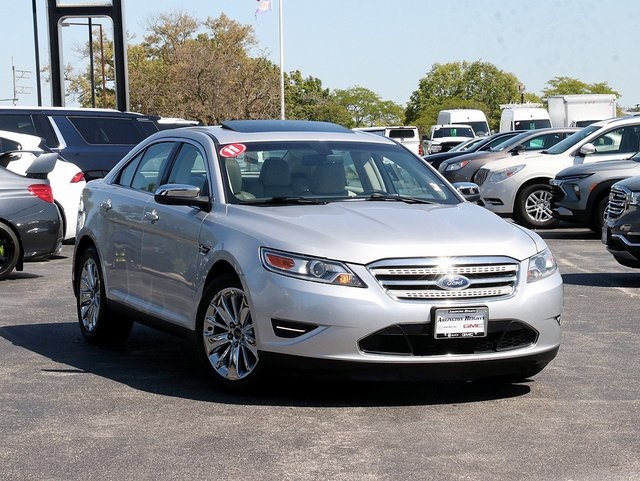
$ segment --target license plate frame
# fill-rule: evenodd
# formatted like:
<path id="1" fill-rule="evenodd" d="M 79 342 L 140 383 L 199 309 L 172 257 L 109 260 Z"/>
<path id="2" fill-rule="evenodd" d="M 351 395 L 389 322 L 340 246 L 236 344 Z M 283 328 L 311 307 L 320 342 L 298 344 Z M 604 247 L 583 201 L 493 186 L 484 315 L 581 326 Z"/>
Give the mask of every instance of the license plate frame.
<path id="1" fill-rule="evenodd" d="M 433 334 L 435 339 L 456 339 L 486 337 L 489 317 L 489 311 L 488 306 L 467 306 L 463 307 L 456 307 L 436 308 L 434 311 L 434 325 Z"/>

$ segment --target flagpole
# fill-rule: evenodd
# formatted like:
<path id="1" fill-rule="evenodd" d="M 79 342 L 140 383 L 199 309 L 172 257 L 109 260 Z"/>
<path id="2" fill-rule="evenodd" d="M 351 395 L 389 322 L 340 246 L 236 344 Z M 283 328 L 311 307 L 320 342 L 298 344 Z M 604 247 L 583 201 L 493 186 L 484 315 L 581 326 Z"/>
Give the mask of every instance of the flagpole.
<path id="1" fill-rule="evenodd" d="M 281 119 L 284 120 L 285 118 L 285 106 L 284 83 L 284 58 L 283 35 L 283 21 L 282 0 L 279 0 L 279 32 L 280 54 L 280 89 L 281 103 L 280 107 L 281 115 Z"/>

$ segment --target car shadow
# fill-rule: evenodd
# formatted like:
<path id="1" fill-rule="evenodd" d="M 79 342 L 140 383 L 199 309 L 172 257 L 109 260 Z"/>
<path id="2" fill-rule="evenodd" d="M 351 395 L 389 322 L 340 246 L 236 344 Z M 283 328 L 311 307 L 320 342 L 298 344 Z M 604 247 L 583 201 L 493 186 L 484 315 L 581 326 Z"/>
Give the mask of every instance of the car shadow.
<path id="1" fill-rule="evenodd" d="M 576 273 L 562 274 L 563 283 L 571 285 L 595 287 L 617 287 L 636 288 L 640 287 L 640 275 L 633 272 L 627 273 Z"/>
<path id="2" fill-rule="evenodd" d="M 19 271 L 13 271 L 12 273 L 0 280 L 0 282 L 8 280 L 16 280 L 31 279 L 43 277 L 40 275 L 22 271 L 18 272 Z"/>
<path id="3" fill-rule="evenodd" d="M 523 383 L 402 383 L 340 380 L 284 375 L 270 375 L 266 384 L 255 392 L 238 394 L 224 391 L 213 384 L 195 356 L 189 341 L 136 324 L 126 345 L 121 348 L 108 348 L 89 345 L 82 337 L 75 322 L 6 326 L 0 328 L 0 335 L 15 345 L 50 359 L 61 366 L 42 369 L 44 373 L 74 375 L 94 374 L 127 385 L 135 389 L 157 394 L 195 400 L 229 404 L 281 406 L 327 407 L 390 406 L 456 404 L 516 397 L 528 394 L 531 389 L 529 380 Z"/>
<path id="4" fill-rule="evenodd" d="M 600 234 L 589 229 L 581 228 L 574 228 L 572 229 L 558 229 L 544 230 L 542 229 L 534 231 L 544 239 L 573 240 L 600 240 Z"/>

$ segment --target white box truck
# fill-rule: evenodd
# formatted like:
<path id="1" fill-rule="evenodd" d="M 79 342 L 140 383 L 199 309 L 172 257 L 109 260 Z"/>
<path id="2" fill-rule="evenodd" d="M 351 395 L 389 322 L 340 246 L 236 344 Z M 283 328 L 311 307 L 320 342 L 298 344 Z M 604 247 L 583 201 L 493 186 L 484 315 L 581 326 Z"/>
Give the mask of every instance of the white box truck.
<path id="1" fill-rule="evenodd" d="M 459 124 L 471 126 L 476 136 L 485 136 L 491 133 L 485 113 L 483 111 L 475 109 L 453 109 L 449 110 L 441 110 L 438 115 L 437 120 L 437 125 L 446 125 Z"/>
<path id="2" fill-rule="evenodd" d="M 553 127 L 583 127 L 600 120 L 616 117 L 617 113 L 616 95 L 611 94 L 577 94 L 573 95 L 554 95 L 548 97 L 548 110 L 552 123 Z"/>
<path id="3" fill-rule="evenodd" d="M 505 132 L 517 130 L 531 130 L 551 127 L 551 120 L 548 111 L 540 106 L 540 104 L 526 103 L 522 104 L 509 104 L 501 105 L 502 110 L 500 124 L 500 132 Z"/>

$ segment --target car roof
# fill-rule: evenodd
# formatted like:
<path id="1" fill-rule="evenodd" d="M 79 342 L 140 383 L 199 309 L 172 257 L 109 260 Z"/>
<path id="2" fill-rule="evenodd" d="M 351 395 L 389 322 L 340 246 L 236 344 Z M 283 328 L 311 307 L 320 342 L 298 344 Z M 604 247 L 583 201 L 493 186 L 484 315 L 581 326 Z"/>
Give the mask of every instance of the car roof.
<path id="1" fill-rule="evenodd" d="M 191 134 L 204 133 L 221 144 L 225 144 L 252 141 L 316 141 L 320 140 L 331 141 L 355 141 L 391 144 L 398 144 L 389 138 L 361 131 L 354 131 L 343 126 L 328 122 L 289 120 L 234 120 L 225 122 L 217 126 L 205 126 L 185 127 L 177 130 L 166 130 L 153 134 L 150 138 L 185 136 L 190 136 Z"/>
<path id="2" fill-rule="evenodd" d="M 19 143 L 24 147 L 25 145 L 34 146 L 39 146 L 42 141 L 42 138 L 33 135 L 13 132 L 12 131 L 0 130 L 0 137 L 9 140 Z"/>
<path id="3" fill-rule="evenodd" d="M 111 116 L 134 117 L 150 117 L 140 113 L 127 111 L 125 112 L 114 109 L 100 108 L 83 108 L 79 107 L 73 108 L 66 107 L 34 106 L 0 106 L 0 112 L 9 113 L 9 112 L 33 114 L 62 115 L 85 115 L 89 114 L 93 116 Z"/>

